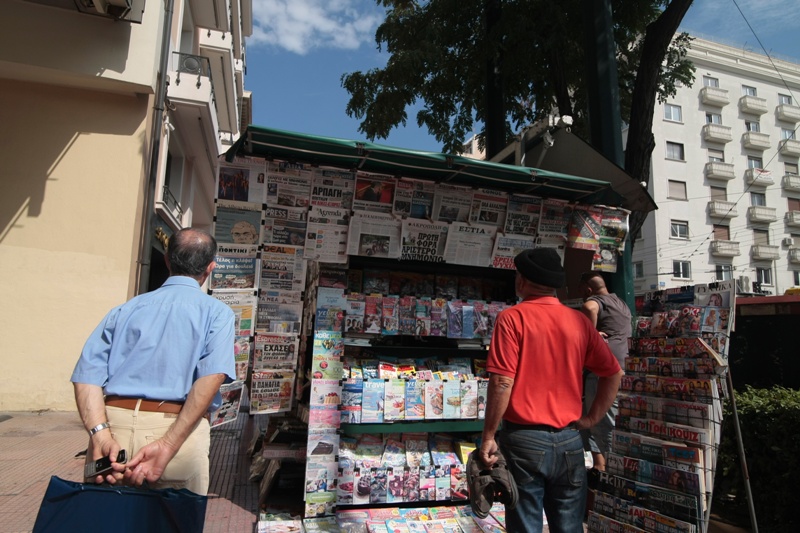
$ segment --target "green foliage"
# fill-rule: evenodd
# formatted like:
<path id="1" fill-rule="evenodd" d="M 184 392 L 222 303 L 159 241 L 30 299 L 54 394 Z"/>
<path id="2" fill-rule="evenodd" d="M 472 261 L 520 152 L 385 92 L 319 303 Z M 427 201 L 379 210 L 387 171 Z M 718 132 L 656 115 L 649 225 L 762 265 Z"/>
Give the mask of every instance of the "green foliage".
<path id="1" fill-rule="evenodd" d="M 800 469 L 800 443 L 795 432 L 800 425 L 800 391 L 777 386 L 770 389 L 757 389 L 747 386 L 743 392 L 737 392 L 735 397 L 747 462 L 747 468 L 759 529 L 766 531 L 792 531 L 797 529 L 796 510 L 797 498 L 795 490 Z M 743 471 L 740 460 L 731 403 L 727 401 L 725 407 L 725 416 L 715 478 L 713 511 L 746 525 L 749 521 Z"/>
<path id="2" fill-rule="evenodd" d="M 460 152 L 464 141 L 478 125 L 486 122 L 486 98 L 487 68 L 494 63 L 503 86 L 503 107 L 506 113 L 506 136 L 510 141 L 512 133 L 553 112 L 572 115 L 576 119 L 575 132 L 585 131 L 587 90 L 585 49 L 587 32 L 585 0 L 502 0 L 499 20 L 490 30 L 485 23 L 487 0 L 437 0 L 415 2 L 407 0 L 375 0 L 388 9 L 386 19 L 376 32 L 377 47 L 391 54 L 385 67 L 342 75 L 342 85 L 351 94 L 346 113 L 361 120 L 359 130 L 370 139 L 386 138 L 393 127 L 407 124 L 407 108 L 420 100 L 422 107 L 416 115 L 417 124 L 428 129 L 442 145 L 445 152 Z M 622 121 L 628 122 L 644 36 L 648 28 L 671 2 L 651 0 L 612 0 L 614 35 L 617 46 Z M 691 84 L 693 67 L 684 58 L 689 39 L 684 36 L 675 41 L 665 55 L 658 84 L 657 95 L 662 99 L 674 93 L 676 80 Z"/>

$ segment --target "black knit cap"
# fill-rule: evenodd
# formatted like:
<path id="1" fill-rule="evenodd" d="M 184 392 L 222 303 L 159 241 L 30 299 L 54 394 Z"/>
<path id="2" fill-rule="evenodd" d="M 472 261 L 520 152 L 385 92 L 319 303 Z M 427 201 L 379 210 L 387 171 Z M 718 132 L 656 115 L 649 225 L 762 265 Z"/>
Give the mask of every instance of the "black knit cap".
<path id="1" fill-rule="evenodd" d="M 565 283 L 565 271 L 561 263 L 561 259 L 556 250 L 552 248 L 544 247 L 526 250 L 520 253 L 515 257 L 514 262 L 518 271 L 523 277 L 532 282 L 549 287 L 559 289 L 563 287 Z"/>

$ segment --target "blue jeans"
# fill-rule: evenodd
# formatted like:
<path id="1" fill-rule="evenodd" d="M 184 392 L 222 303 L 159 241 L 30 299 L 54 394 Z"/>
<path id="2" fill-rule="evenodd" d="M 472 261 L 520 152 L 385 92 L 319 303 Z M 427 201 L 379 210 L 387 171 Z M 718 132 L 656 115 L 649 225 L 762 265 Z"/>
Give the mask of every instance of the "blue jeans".
<path id="1" fill-rule="evenodd" d="M 506 524 L 508 533 L 541 533 L 543 526 L 542 511 L 546 514 L 550 533 L 583 533 L 583 520 L 586 502 L 587 477 L 584 459 L 583 441 L 579 431 L 570 429 L 554 432 L 527 429 L 523 426 L 510 425 L 506 423 L 504 428 L 499 434 L 499 446 L 506 459 L 519 491 L 519 500 L 515 509 L 506 511 Z"/>

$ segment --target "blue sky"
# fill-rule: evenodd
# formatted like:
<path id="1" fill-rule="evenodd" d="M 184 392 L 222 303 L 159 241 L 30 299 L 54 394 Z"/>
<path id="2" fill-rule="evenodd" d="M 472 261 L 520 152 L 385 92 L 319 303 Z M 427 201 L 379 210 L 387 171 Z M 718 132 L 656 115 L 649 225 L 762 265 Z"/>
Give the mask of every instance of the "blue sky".
<path id="1" fill-rule="evenodd" d="M 383 11 L 374 0 L 253 0 L 254 32 L 247 42 L 247 71 L 245 88 L 253 92 L 253 122 L 258 125 L 312 134 L 354 139 L 366 138 L 358 130 L 358 121 L 345 114 L 348 95 L 340 83 L 341 74 L 384 66 L 388 56 L 377 51 L 374 34 L 383 17 Z M 797 0 L 696 0 L 683 21 L 681 29 L 700 36 L 759 53 L 766 51 L 777 58 L 800 62 L 800 5 Z M 415 109 L 408 109 L 407 126 L 393 129 L 387 139 L 375 139 L 379 143 L 407 148 L 440 151 L 441 145 L 424 130 L 416 127 Z M 745 17 L 757 34 L 749 28 Z"/>

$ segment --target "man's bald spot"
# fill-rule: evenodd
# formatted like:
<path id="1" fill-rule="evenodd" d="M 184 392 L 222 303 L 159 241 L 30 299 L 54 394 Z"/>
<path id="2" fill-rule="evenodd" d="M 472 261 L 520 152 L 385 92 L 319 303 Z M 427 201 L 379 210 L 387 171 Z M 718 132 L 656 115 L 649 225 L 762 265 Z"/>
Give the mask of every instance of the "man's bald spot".
<path id="1" fill-rule="evenodd" d="M 603 278 L 600 274 L 596 274 L 588 276 L 584 279 L 584 283 L 594 291 L 596 291 L 607 288 L 605 282 Z"/>

